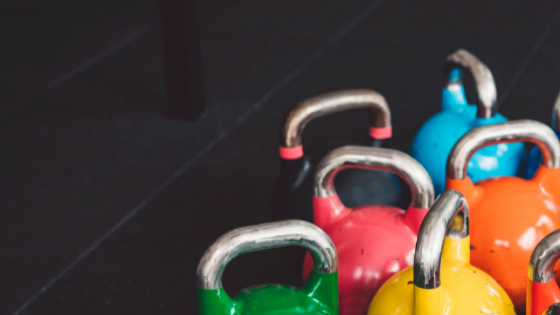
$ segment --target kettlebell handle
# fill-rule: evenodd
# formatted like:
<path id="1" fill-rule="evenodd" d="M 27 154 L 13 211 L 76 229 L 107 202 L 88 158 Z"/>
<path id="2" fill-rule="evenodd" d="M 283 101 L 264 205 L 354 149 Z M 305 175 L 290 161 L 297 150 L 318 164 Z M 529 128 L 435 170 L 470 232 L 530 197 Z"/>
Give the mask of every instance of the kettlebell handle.
<path id="1" fill-rule="evenodd" d="M 222 288 L 222 275 L 225 268 L 232 259 L 244 253 L 287 246 L 300 246 L 306 248 L 312 256 L 314 264 L 314 271 L 321 274 L 337 272 L 337 255 L 335 246 L 329 236 L 322 230 L 313 224 L 299 220 L 287 220 L 256 225 L 235 229 L 221 236 L 207 250 L 198 264 L 196 280 L 199 288 L 210 290 Z"/>
<path id="2" fill-rule="evenodd" d="M 560 230 L 556 230 L 541 240 L 532 253 L 529 264 L 528 272 L 528 276 L 530 280 L 536 283 L 545 283 L 554 279 L 554 268 L 556 263 L 560 258 Z"/>
<path id="3" fill-rule="evenodd" d="M 460 180 L 467 177 L 467 163 L 475 152 L 483 147 L 501 143 L 522 142 L 529 142 L 538 146 L 542 153 L 542 165 L 551 168 L 560 168 L 560 143 L 556 135 L 551 128 L 542 123 L 531 120 L 517 120 L 489 125 L 479 126 L 464 134 L 454 146 L 449 155 L 447 163 L 447 177 L 450 179 L 456 179 Z"/>
<path id="4" fill-rule="evenodd" d="M 541 314 L 544 315 L 560 315 L 560 303 L 556 303 L 546 309 L 545 313 Z"/>
<path id="5" fill-rule="evenodd" d="M 345 146 L 336 149 L 327 154 L 320 162 L 317 167 L 314 179 L 314 192 L 316 197 L 329 197 L 335 194 L 334 184 L 334 180 L 338 172 L 346 168 L 358 168 L 385 171 L 393 173 L 403 178 L 409 186 L 412 192 L 412 207 L 423 209 L 428 209 L 433 202 L 435 193 L 431 179 L 426 170 L 414 159 L 408 155 L 399 151 L 395 150 L 379 148 L 354 146 Z"/>
<path id="6" fill-rule="evenodd" d="M 469 214 L 468 205 L 465 198 L 460 192 L 453 190 L 446 190 L 438 197 L 426 215 L 422 223 L 418 236 L 414 260 L 414 284 L 418 287 L 424 289 L 434 289 L 440 287 L 441 283 L 440 276 L 441 260 L 445 236 L 455 239 L 462 239 L 469 236 Z M 453 224 L 454 218 L 462 213 L 463 222 L 460 230 Z"/>
<path id="7" fill-rule="evenodd" d="M 555 102 L 553 109 L 553 114 L 552 125 L 556 132 L 560 130 L 560 93 L 559 93 Z"/>
<path id="8" fill-rule="evenodd" d="M 447 56 L 444 67 L 444 75 L 447 81 L 447 87 L 450 88 L 463 85 L 460 77 L 456 78 L 457 77 L 450 78 L 450 74 L 453 69 L 459 68 L 470 72 L 474 78 L 476 84 L 477 94 L 477 118 L 491 118 L 497 113 L 497 92 L 495 82 L 492 74 L 488 67 L 474 55 L 464 49 L 460 49 Z"/>
<path id="9" fill-rule="evenodd" d="M 316 118 L 330 114 L 348 110 L 359 109 L 366 109 L 370 114 L 370 134 L 373 138 L 380 139 L 391 138 L 391 115 L 389 107 L 384 97 L 379 93 L 375 91 L 367 89 L 354 89 L 352 90 L 345 90 L 323 94 L 306 100 L 300 103 L 290 112 L 285 120 L 281 135 L 280 144 L 281 148 L 287 149 L 300 147 L 302 143 L 302 136 L 305 126 L 311 121 Z"/>

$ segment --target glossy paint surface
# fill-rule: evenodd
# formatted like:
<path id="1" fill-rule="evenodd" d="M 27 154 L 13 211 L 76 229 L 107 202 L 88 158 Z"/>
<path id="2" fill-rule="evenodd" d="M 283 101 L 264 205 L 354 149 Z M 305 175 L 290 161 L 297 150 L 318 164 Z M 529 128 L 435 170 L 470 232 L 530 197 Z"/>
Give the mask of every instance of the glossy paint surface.
<path id="1" fill-rule="evenodd" d="M 540 165 L 542 160 L 542 154 L 538 147 L 534 146 L 531 150 L 528 156 L 525 170 L 524 174 L 525 178 L 529 179 L 532 178 Z M 560 132 L 559 130 L 555 130 L 556 135 L 560 138 Z"/>
<path id="2" fill-rule="evenodd" d="M 367 310 L 369 304 L 374 295 L 384 282 L 397 272 L 413 264 L 415 247 L 418 230 L 427 210 L 411 208 L 407 211 L 389 206 L 364 206 L 351 209 L 344 207 L 336 194 L 326 198 L 314 198 L 315 223 L 329 235 L 337 248 L 339 268 L 339 296 L 340 314 L 344 315 L 353 314 L 364 314 Z M 304 278 L 308 275 L 312 266 L 311 256 L 307 254 L 304 265 Z"/>
<path id="3" fill-rule="evenodd" d="M 531 254 L 538 243 L 551 232 L 560 228 L 560 169 L 551 169 L 541 166 L 532 180 L 526 180 L 515 177 L 505 177 L 488 179 L 475 185 L 468 178 L 461 180 L 447 180 L 447 188 L 457 190 L 465 196 L 469 205 L 471 218 L 471 250 L 472 264 L 488 273 L 502 285 L 513 301 L 518 310 L 523 310 L 525 306 L 527 283 L 528 264 Z"/>
<path id="4" fill-rule="evenodd" d="M 307 314 L 312 315 L 322 314 L 327 315 L 338 315 L 338 296 L 338 273 L 322 274 L 312 272 L 311 276 L 304 286 L 300 289 L 279 284 L 270 284 L 255 286 L 243 290 L 233 299 L 226 294 L 223 288 L 219 290 L 205 290 L 198 287 L 199 315 L 270 315 L 274 314 L 297 315 Z"/>
<path id="5" fill-rule="evenodd" d="M 413 141 L 410 152 L 413 157 L 427 170 L 432 179 L 436 194 L 439 195 L 445 188 L 445 177 L 447 158 L 453 146 L 465 133 L 474 128 L 482 125 L 493 124 L 507 121 L 507 119 L 499 113 L 489 119 L 481 118 L 476 118 L 477 107 L 467 103 L 463 87 L 458 90 L 451 90 L 446 88 L 442 89 L 442 110 L 425 122 L 416 135 Z M 521 162 L 525 154 L 523 143 L 511 143 L 485 147 L 475 153 L 468 164 L 467 172 L 474 182 L 497 176 L 513 176 L 517 174 Z"/>
<path id="6" fill-rule="evenodd" d="M 372 315 L 414 314 L 419 315 L 484 314 L 504 314 L 511 315 L 515 314 L 512 302 L 498 283 L 487 274 L 469 263 L 469 237 L 459 240 L 446 237 L 442 253 L 441 270 L 441 286 L 436 289 L 423 289 L 416 287 L 413 283 L 413 268 L 409 267 L 394 276 L 383 285 L 372 301 L 367 314 Z"/>

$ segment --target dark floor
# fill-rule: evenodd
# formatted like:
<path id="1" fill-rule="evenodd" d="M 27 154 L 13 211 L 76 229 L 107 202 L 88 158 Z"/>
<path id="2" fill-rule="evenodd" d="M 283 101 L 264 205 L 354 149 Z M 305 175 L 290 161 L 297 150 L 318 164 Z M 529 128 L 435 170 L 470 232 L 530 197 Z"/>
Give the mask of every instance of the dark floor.
<path id="1" fill-rule="evenodd" d="M 200 3 L 207 110 L 200 122 L 189 123 L 166 118 L 161 46 L 156 2 L 144 0 L 21 1 L 5 0 L 0 5 L 0 32 L 2 36 L 0 145 L 3 149 L 0 210 L 0 314 L 194 314 L 196 309 L 194 276 L 196 265 L 207 246 L 221 234 L 233 228 L 270 220 L 271 191 L 278 172 L 277 140 L 280 123 L 286 112 L 298 101 L 328 91 L 359 87 L 376 89 L 386 97 L 393 111 L 394 147 L 407 152 L 415 130 L 439 108 L 442 63 L 446 55 L 461 47 L 479 56 L 493 71 L 499 94 L 514 86 L 500 111 L 510 119 L 530 118 L 549 123 L 552 105 L 560 87 L 560 25 L 551 24 L 560 7 L 559 1 L 431 1 L 391 0 L 379 1 L 209 0 Z M 282 267 L 282 249 L 265 254 L 249 254 L 232 262 L 224 275 L 224 287 L 230 292 L 264 281 L 293 282 L 294 276 Z M 331 139 L 346 141 L 367 132 L 367 118 L 359 111 L 316 120 L 305 130 L 304 145 Z M 542 46 L 535 46 L 549 25 L 552 31 Z M 517 85 L 510 85 L 517 72 L 522 75 Z M 526 72 L 520 71 L 522 64 L 530 61 Z"/>

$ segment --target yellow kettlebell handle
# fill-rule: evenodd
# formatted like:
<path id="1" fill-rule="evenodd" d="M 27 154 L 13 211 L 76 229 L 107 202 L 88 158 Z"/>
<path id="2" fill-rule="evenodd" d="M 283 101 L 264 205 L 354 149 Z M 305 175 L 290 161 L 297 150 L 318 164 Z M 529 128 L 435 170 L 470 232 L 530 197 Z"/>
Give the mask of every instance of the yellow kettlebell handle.
<path id="1" fill-rule="evenodd" d="M 442 293 L 440 277 L 441 259 L 457 259 L 469 262 L 470 258 L 469 214 L 467 202 L 462 194 L 454 190 L 446 190 L 441 194 L 425 217 L 419 232 L 414 261 L 413 315 L 434 315 L 442 313 Z"/>

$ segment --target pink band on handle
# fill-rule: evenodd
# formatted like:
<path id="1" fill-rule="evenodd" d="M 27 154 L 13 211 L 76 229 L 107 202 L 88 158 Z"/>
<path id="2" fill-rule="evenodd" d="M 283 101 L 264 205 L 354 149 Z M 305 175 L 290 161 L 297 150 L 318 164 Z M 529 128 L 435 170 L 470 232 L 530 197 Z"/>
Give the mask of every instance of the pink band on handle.
<path id="1" fill-rule="evenodd" d="M 280 146 L 280 157 L 284 159 L 289 160 L 297 159 L 303 156 L 303 150 L 302 145 L 300 145 L 296 147 L 286 147 Z"/>
<path id="2" fill-rule="evenodd" d="M 382 128 L 374 127 L 370 127 L 370 136 L 375 139 L 386 139 L 391 138 L 392 134 L 392 126 L 387 126 L 389 127 L 380 127 Z"/>

